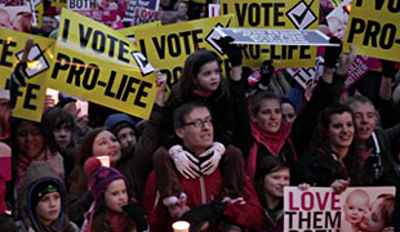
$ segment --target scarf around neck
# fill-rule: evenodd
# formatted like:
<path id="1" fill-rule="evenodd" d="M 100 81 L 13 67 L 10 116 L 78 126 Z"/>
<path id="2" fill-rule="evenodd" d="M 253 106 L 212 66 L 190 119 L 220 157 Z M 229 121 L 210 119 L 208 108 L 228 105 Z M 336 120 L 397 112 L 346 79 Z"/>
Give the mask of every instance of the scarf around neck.
<path id="1" fill-rule="evenodd" d="M 120 213 L 118 212 L 112 212 L 108 210 L 107 211 L 105 217 L 111 231 L 114 232 L 124 232 L 129 222 L 127 215 L 125 212 Z"/>
<path id="2" fill-rule="evenodd" d="M 206 91 L 195 89 L 193 91 L 194 94 L 204 98 L 208 98 L 213 92 L 214 91 Z"/>
<path id="3" fill-rule="evenodd" d="M 47 161 L 55 157 L 56 153 L 49 151 L 51 150 L 47 147 L 45 147 L 41 153 L 41 154 L 36 157 L 32 158 L 26 156 L 22 154 L 19 154 L 18 157 L 18 165 L 17 163 L 18 169 L 18 176 L 17 180 L 18 188 L 19 188 L 22 182 L 23 177 L 26 171 L 30 165 L 33 161 Z"/>
<path id="4" fill-rule="evenodd" d="M 278 157 L 281 150 L 285 144 L 291 132 L 292 124 L 288 123 L 282 122 L 279 131 L 275 134 L 265 132 L 254 123 L 251 123 L 251 130 L 253 137 L 255 141 L 249 152 L 249 155 L 246 163 L 247 167 L 246 167 L 248 174 L 253 179 L 255 174 L 256 169 L 257 157 L 259 146 L 260 144 L 264 146 L 273 156 Z"/>

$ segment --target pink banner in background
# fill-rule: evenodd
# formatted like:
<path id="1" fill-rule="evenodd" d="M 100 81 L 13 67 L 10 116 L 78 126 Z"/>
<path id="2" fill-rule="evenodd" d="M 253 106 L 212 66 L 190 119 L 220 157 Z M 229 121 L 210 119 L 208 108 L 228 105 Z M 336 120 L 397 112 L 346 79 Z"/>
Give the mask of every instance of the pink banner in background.
<path id="1" fill-rule="evenodd" d="M 6 181 L 11 180 L 11 156 L 7 156 L 9 157 L 0 157 L 0 171 L 1 175 L 5 178 Z"/>
<path id="2" fill-rule="evenodd" d="M 4 4 L 6 6 L 21 6 L 25 5 L 25 1 L 23 0 L 0 0 L 0 4 Z"/>

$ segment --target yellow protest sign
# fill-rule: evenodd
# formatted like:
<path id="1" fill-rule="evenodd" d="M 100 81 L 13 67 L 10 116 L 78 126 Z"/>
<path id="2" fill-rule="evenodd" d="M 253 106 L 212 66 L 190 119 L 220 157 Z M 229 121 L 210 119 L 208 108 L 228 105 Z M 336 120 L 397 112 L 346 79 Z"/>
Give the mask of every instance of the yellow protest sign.
<path id="1" fill-rule="evenodd" d="M 191 2 L 189 1 L 202 4 L 207 4 L 207 0 L 183 0 L 186 2 Z"/>
<path id="2" fill-rule="evenodd" d="M 186 58 L 197 49 L 206 48 L 214 51 L 218 51 L 213 47 L 213 43 L 210 39 L 210 35 L 216 25 L 226 27 L 229 23 L 232 15 L 228 15 L 218 17 L 202 19 L 167 25 L 155 29 L 151 28 L 135 31 L 136 40 L 142 52 L 154 66 L 167 76 L 167 87 L 171 87 L 174 82 L 178 79 L 181 74 Z"/>
<path id="3" fill-rule="evenodd" d="M 38 24 L 34 25 L 39 28 L 41 27 L 42 18 L 44 10 L 43 0 L 27 0 L 27 2 L 30 6 L 35 16 L 34 16 L 36 19 L 36 23 Z"/>
<path id="4" fill-rule="evenodd" d="M 335 8 L 339 6 L 343 1 L 341 0 L 330 0 L 330 1 Z"/>
<path id="5" fill-rule="evenodd" d="M 52 0 L 51 5 L 51 6 L 58 7 L 62 7 L 66 8 L 67 6 L 67 0 Z"/>
<path id="6" fill-rule="evenodd" d="M 55 40 L 20 32 L 0 28 L 0 48 L 2 52 L 0 52 L 0 89 L 6 89 L 9 85 L 9 78 L 15 66 L 22 57 L 25 45 L 28 38 L 33 38 L 34 44 L 29 53 L 27 62 L 28 66 L 26 73 L 28 77 L 26 81 L 26 85 L 19 88 L 17 96 L 17 103 L 12 113 L 13 116 L 16 117 L 34 121 L 40 121 L 45 99 L 46 89 L 45 83 L 50 71 L 54 50 Z"/>
<path id="7" fill-rule="evenodd" d="M 130 41 L 124 36 L 110 28 L 93 20 L 63 8 L 61 16 L 60 27 L 56 45 L 55 58 L 55 64 L 51 71 L 51 75 L 48 81 L 49 87 L 117 110 L 143 118 L 147 119 L 150 115 L 155 98 L 156 92 L 154 68 Z"/>
<path id="8" fill-rule="evenodd" d="M 346 32 L 343 49 L 345 52 L 349 52 L 349 44 L 353 43 L 355 45 L 357 54 L 395 61 L 400 61 L 400 1 L 370 1 L 356 0 L 358 1 L 353 1 Z"/>
<path id="9" fill-rule="evenodd" d="M 233 14 L 236 16 L 233 21 L 231 27 L 258 28 L 267 29 L 267 28 L 276 29 L 318 29 L 319 7 L 319 1 L 311 0 L 296 0 L 292 1 L 282 0 L 272 0 L 268 1 L 262 0 L 251 0 L 247 1 L 239 0 L 221 0 L 220 5 L 222 14 Z M 269 59 L 274 60 L 274 66 L 279 68 L 296 67 L 313 67 L 316 54 L 316 49 L 309 46 L 290 46 L 242 45 L 243 64 L 250 66 L 259 66 L 264 60 Z"/>
<path id="10" fill-rule="evenodd" d="M 134 38 L 135 32 L 141 30 L 149 28 L 152 28 L 161 26 L 161 21 L 153 21 L 155 22 L 151 22 L 134 26 L 126 28 L 125 28 L 118 30 L 118 32 L 127 37 Z"/>

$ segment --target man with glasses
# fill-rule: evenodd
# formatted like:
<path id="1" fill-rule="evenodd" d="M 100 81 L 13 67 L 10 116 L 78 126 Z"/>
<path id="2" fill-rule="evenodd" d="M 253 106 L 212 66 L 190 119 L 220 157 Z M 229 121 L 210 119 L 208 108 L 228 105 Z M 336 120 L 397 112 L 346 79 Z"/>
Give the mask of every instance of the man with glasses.
<path id="1" fill-rule="evenodd" d="M 208 162 L 213 155 L 215 149 L 209 149 L 215 145 L 214 138 L 214 129 L 210 112 L 206 106 L 202 103 L 196 102 L 190 102 L 177 107 L 174 112 L 173 117 L 175 134 L 180 138 L 181 142 L 180 152 L 184 154 L 185 158 L 180 157 L 182 154 L 171 157 L 167 150 L 163 147 L 159 148 L 154 155 L 154 167 L 155 171 L 149 177 L 146 187 L 144 197 L 144 202 L 145 208 L 149 216 L 149 221 L 152 231 L 167 231 L 166 228 L 170 228 L 168 222 L 175 220 L 182 217 L 182 215 L 198 206 L 208 203 L 213 200 L 225 198 L 225 202 L 236 204 L 248 205 L 242 197 L 240 193 L 233 198 L 230 191 L 242 191 L 243 181 L 243 158 L 240 150 L 230 145 L 222 153 L 222 157 L 218 164 L 214 165 Z M 226 208 L 226 204 L 220 201 L 217 203 L 213 202 L 211 215 L 222 215 Z M 181 170 L 178 166 L 183 162 L 188 168 Z M 213 219 L 209 219 L 209 223 L 212 224 Z"/>

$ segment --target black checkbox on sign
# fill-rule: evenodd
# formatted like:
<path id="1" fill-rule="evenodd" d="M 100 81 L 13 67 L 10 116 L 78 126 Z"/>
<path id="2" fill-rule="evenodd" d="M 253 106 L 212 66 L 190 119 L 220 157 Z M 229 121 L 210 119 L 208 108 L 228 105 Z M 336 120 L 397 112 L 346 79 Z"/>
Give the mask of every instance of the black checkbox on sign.
<path id="1" fill-rule="evenodd" d="M 29 79 L 49 69 L 50 66 L 46 59 L 44 55 L 44 52 L 48 49 L 41 50 L 40 46 L 38 44 L 34 44 L 36 45 L 33 45 L 29 52 L 27 59 L 27 64 L 26 73 Z M 19 51 L 16 55 L 19 61 L 21 60 L 23 55 L 23 51 Z"/>
<path id="2" fill-rule="evenodd" d="M 315 0 L 311 0 L 311 2 L 307 3 L 305 1 L 301 1 L 292 8 L 286 13 L 287 16 L 291 21 L 297 29 L 306 29 L 318 19 L 318 18 L 315 14 L 311 9 L 312 6 Z"/>

